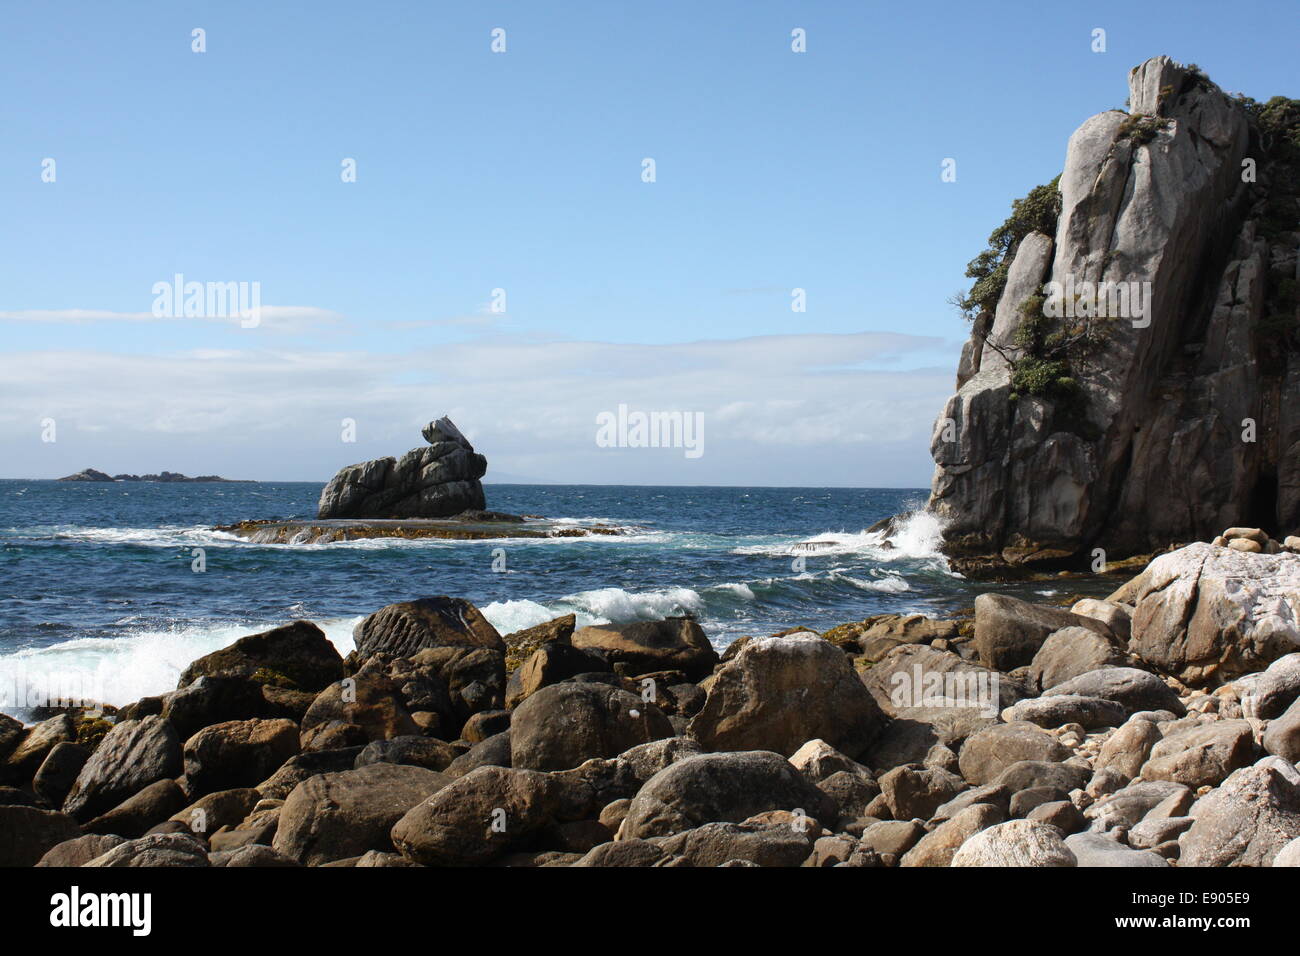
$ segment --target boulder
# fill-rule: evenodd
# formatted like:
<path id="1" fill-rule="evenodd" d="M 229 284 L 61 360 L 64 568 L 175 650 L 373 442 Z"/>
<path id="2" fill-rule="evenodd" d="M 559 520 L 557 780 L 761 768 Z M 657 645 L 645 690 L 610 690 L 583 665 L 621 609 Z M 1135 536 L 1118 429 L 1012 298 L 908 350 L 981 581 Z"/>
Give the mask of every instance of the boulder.
<path id="1" fill-rule="evenodd" d="M 325 773 L 336 773 L 354 769 L 356 760 L 363 750 L 361 746 L 347 748 L 299 753 L 288 760 L 268 778 L 257 785 L 256 789 L 267 799 L 285 799 L 298 784 L 312 776 Z"/>
<path id="2" fill-rule="evenodd" d="M 388 605 L 371 614 L 356 625 L 353 635 L 358 655 L 363 658 L 378 653 L 410 658 L 423 649 L 453 647 L 490 649 L 504 654 L 506 646 L 500 635 L 473 604 L 463 599 L 439 596 Z"/>
<path id="3" fill-rule="evenodd" d="M 678 760 L 652 776 L 635 795 L 619 833 L 619 839 L 640 838 L 669 835 L 712 822 L 739 822 L 769 810 L 798 810 L 815 819 L 833 819 L 837 814 L 829 799 L 795 770 L 786 759 L 772 752 L 752 751 L 702 754 Z"/>
<path id="4" fill-rule="evenodd" d="M 1126 643 L 1130 637 L 1132 613 L 1132 607 L 1121 603 L 1084 597 L 1070 607 L 1071 613 L 1095 619 L 1105 624 L 1110 633 L 1120 641 Z"/>
<path id="5" fill-rule="evenodd" d="M 672 858 L 658 843 L 639 839 L 628 839 L 596 846 L 571 866 L 578 867 L 649 867 L 666 865 Z"/>
<path id="6" fill-rule="evenodd" d="M 0 867 L 26 867 L 35 865 L 49 851 L 60 844 L 78 837 L 81 832 L 75 820 L 63 813 L 16 805 L 0 806 Z"/>
<path id="7" fill-rule="evenodd" d="M 676 670 L 684 672 L 691 681 L 700 681 L 712 672 L 719 659 L 717 653 L 696 621 L 690 617 L 671 617 L 661 620 L 636 622 L 623 625 L 605 625 L 584 627 L 573 632 L 571 643 L 574 648 L 598 652 L 610 665 L 625 663 L 629 675 L 636 676 L 657 671 Z"/>
<path id="8" fill-rule="evenodd" d="M 63 811 L 79 820 L 88 820 L 110 809 L 155 781 L 178 777 L 184 768 L 181 743 L 170 723 L 160 716 L 151 716 L 140 720 L 129 720 L 117 724 L 107 733 L 81 770 L 64 804 Z"/>
<path id="9" fill-rule="evenodd" d="M 1287 844 L 1277 853 L 1272 862 L 1272 867 L 1300 867 L 1300 836 Z"/>
<path id="10" fill-rule="evenodd" d="M 212 867 L 240 868 L 245 867 L 296 867 L 301 864 L 265 845 L 251 844 L 228 851 L 210 853 L 209 857 Z"/>
<path id="11" fill-rule="evenodd" d="M 487 467 L 486 458 L 474 451 L 472 445 L 448 418 L 444 417 L 426 426 L 422 433 L 429 444 L 409 451 L 400 458 L 387 457 L 344 467 L 323 487 L 318 506 L 318 517 L 322 519 L 359 518 L 440 518 L 486 509 L 486 503 L 481 481 Z"/>
<path id="12" fill-rule="evenodd" d="M 1210 791 L 1193 805 L 1189 814 L 1195 821 L 1180 839 L 1179 866 L 1244 866 L 1267 867 L 1288 843 L 1300 836 L 1300 773 L 1295 766 L 1275 757 L 1266 757 L 1253 766 L 1236 770 L 1216 789 Z"/>
<path id="13" fill-rule="evenodd" d="M 1253 554 L 1197 543 L 1156 558 L 1139 577 L 1133 593 L 1134 611 L 1130 652 L 1191 686 L 1215 684 L 1262 669 L 1283 656 L 1300 650 L 1300 556 L 1289 554 Z"/>
<path id="14" fill-rule="evenodd" d="M 1166 780 L 1197 788 L 1203 786 L 1218 786 L 1232 771 L 1253 763 L 1257 754 L 1250 722 L 1243 720 L 1221 720 L 1171 733 L 1154 745 L 1149 758 L 1140 770 L 1142 778 L 1149 781 Z"/>
<path id="15" fill-rule="evenodd" d="M 296 621 L 287 625 L 241 638 L 227 647 L 200 658 L 189 665 L 182 674 L 178 687 L 185 688 L 202 676 L 243 678 L 262 684 L 271 684 L 314 693 L 343 677 L 343 662 L 337 651 L 319 627 L 308 621 Z"/>
<path id="16" fill-rule="evenodd" d="M 997 725 L 977 733 L 965 742 L 959 754 L 959 766 L 963 777 L 970 783 L 977 786 L 991 783 L 1007 768 L 1022 761 L 1038 761 L 1061 762 L 1072 756 L 1053 736 L 1034 724 L 1015 723 Z"/>
<path id="17" fill-rule="evenodd" d="M 507 707 L 514 708 L 540 689 L 583 674 L 606 669 L 605 659 L 596 653 L 575 648 L 565 643 L 550 643 L 536 649 L 525 663 L 511 674 L 507 686 L 505 703 Z"/>
<path id="18" fill-rule="evenodd" d="M 626 691 L 599 684 L 579 683 L 562 683 L 543 688 L 523 702 L 514 712 L 511 722 L 511 765 L 520 770 L 563 770 L 575 767 L 593 757 L 614 757 L 635 746 L 650 741 L 674 736 L 672 725 L 659 708 Z"/>
<path id="19" fill-rule="evenodd" d="M 928 820 L 938 808 L 952 799 L 966 787 L 965 781 L 959 776 L 938 768 L 925 768 L 907 765 L 890 770 L 879 779 L 880 794 L 894 819 L 903 821 L 915 819 Z"/>
<path id="20" fill-rule="evenodd" d="M 435 771 L 444 771 L 463 752 L 461 748 L 433 738 L 406 735 L 386 740 L 374 741 L 365 746 L 356 757 L 353 768 L 359 768 L 370 764 L 382 762 L 394 764 L 418 766 Z"/>
<path id="21" fill-rule="evenodd" d="M 210 793 L 173 814 L 169 819 L 185 824 L 193 833 L 201 835 L 214 834 L 219 830 L 227 827 L 234 828 L 247 818 L 262 799 L 260 792 L 252 788 L 239 788 Z"/>
<path id="22" fill-rule="evenodd" d="M 90 747 L 77 743 L 62 741 L 52 748 L 32 778 L 32 787 L 34 794 L 51 806 L 61 807 L 91 753 Z"/>
<path id="23" fill-rule="evenodd" d="M 1065 846 L 1075 855 L 1078 867 L 1145 867 L 1166 868 L 1170 865 L 1163 857 L 1149 850 L 1133 849 L 1121 843 L 1112 836 L 1105 834 L 1084 832 L 1065 837 Z"/>
<path id="24" fill-rule="evenodd" d="M 810 827 L 800 828 L 781 823 L 720 823 L 711 823 L 656 840 L 659 846 L 672 860 L 661 865 L 680 867 L 716 867 L 733 860 L 743 860 L 759 866 L 774 867 L 793 867 L 802 865 L 812 852 L 818 834 Z"/>
<path id="25" fill-rule="evenodd" d="M 1300 700 L 1296 700 L 1283 714 L 1269 721 L 1262 742 L 1265 750 L 1269 753 L 1280 757 L 1292 763 L 1300 763 Z"/>
<path id="26" fill-rule="evenodd" d="M 270 706 L 263 696 L 261 685 L 255 681 L 240 677 L 216 677 L 203 675 L 167 697 L 162 712 L 183 739 L 187 739 L 205 727 L 227 721 L 271 716 L 269 712 Z"/>
<path id="27" fill-rule="evenodd" d="M 375 762 L 355 770 L 313 776 L 296 786 L 285 801 L 272 845 L 276 851 L 301 863 L 315 865 L 360 855 L 369 850 L 393 851 L 390 831 L 407 812 L 448 785 L 451 781 L 445 775 L 419 767 Z"/>
<path id="28" fill-rule="evenodd" d="M 1068 793 L 1085 786 L 1091 774 L 1087 767 L 1073 763 L 1033 760 L 1024 760 L 1009 765 L 993 780 L 993 785 L 1003 787 L 1014 795 L 1029 789 L 1048 788 Z"/>
<path id="29" fill-rule="evenodd" d="M 951 867 L 1074 867 L 1077 863 L 1076 858 L 1065 843 L 1060 831 L 1054 826 L 1030 820 L 1012 820 L 983 829 L 966 840 L 952 857 Z"/>
<path id="30" fill-rule="evenodd" d="M 364 673 L 329 686 L 321 691 L 303 716 L 301 723 L 300 744 L 304 750 L 336 749 L 357 744 L 403 736 L 419 736 L 420 729 L 411 716 L 398 681 L 382 674 Z"/>
<path id="31" fill-rule="evenodd" d="M 6 714 L 0 714 L 0 760 L 5 760 L 19 744 L 27 733 L 23 723 Z"/>
<path id="32" fill-rule="evenodd" d="M 63 742 L 72 742 L 76 740 L 76 727 L 70 715 L 62 713 L 35 724 L 26 734 L 0 766 L 0 781 L 21 785 L 27 784 L 56 745 Z"/>
<path id="33" fill-rule="evenodd" d="M 1131 667 L 1102 667 L 1043 690 L 1043 696 L 1071 695 L 1103 698 L 1122 705 L 1130 715 L 1145 710 L 1167 710 L 1179 716 L 1185 713 L 1185 708 L 1177 694 L 1156 675 Z"/>
<path id="34" fill-rule="evenodd" d="M 902 867 L 950 867 L 957 850 L 976 834 L 1004 821 L 1006 817 L 1005 809 L 984 803 L 974 803 L 964 808 L 923 836 L 899 861 Z"/>
<path id="35" fill-rule="evenodd" d="M 46 852 L 35 865 L 39 867 L 54 867 L 65 868 L 82 866 L 127 841 L 123 838 L 115 835 L 84 834 L 57 844 Z"/>
<path id="36" fill-rule="evenodd" d="M 391 842 L 404 858 L 428 866 L 481 865 L 491 861 L 520 846 L 555 821 L 564 819 L 570 809 L 562 781 L 554 774 L 489 766 L 482 766 L 453 781 L 413 807 L 391 826 Z"/>
<path id="37" fill-rule="evenodd" d="M 165 833 L 148 835 L 119 844 L 98 857 L 83 865 L 89 867 L 118 868 L 127 867 L 208 867 L 209 863 L 204 845 L 200 839 L 187 833 Z"/>
<path id="38" fill-rule="evenodd" d="M 299 729 L 292 721 L 282 718 L 271 720 L 258 719 L 229 721 L 207 727 L 192 736 L 184 745 L 184 769 L 191 791 L 197 795 L 236 788 L 254 786 L 266 778 L 299 752 Z"/>
<path id="39" fill-rule="evenodd" d="M 507 730 L 475 745 L 452 761 L 446 769 L 447 776 L 454 778 L 460 777 L 481 766 L 495 766 L 508 768 L 512 766 L 512 753 L 511 732 Z"/>
<path id="40" fill-rule="evenodd" d="M 1184 785 L 1169 781 L 1141 781 L 1132 783 L 1113 793 L 1106 795 L 1084 810 L 1084 815 L 1091 823 L 1091 828 L 1097 832 L 1105 832 L 1119 827 L 1130 829 L 1162 805 L 1168 806 L 1170 801 L 1177 801 L 1185 807 L 1191 796 L 1191 790 Z"/>
<path id="41" fill-rule="evenodd" d="M 1125 722 L 1128 712 L 1121 704 L 1103 698 L 1074 695 L 1052 695 L 1021 701 L 1004 712 L 1002 717 L 1008 722 L 1029 722 L 1045 728 L 1058 728 L 1068 724 L 1078 724 L 1086 729 L 1117 727 Z"/>
<path id="42" fill-rule="evenodd" d="M 1133 716 L 1104 741 L 1094 763 L 1096 770 L 1111 770 L 1130 780 L 1138 776 L 1154 745 L 1163 738 L 1155 722 L 1140 716 Z"/>
<path id="43" fill-rule="evenodd" d="M 820 738 L 852 758 L 864 752 L 883 728 L 885 717 L 843 653 L 817 635 L 797 634 L 787 637 L 754 639 L 720 669 L 710 686 L 704 708 L 690 721 L 690 733 L 709 751 L 771 750 L 788 756 L 796 752 L 807 740 Z"/>
<path id="44" fill-rule="evenodd" d="M 1071 626 L 1050 634 L 1035 654 L 1030 664 L 1029 676 L 1036 690 L 1044 690 L 1103 667 L 1125 665 L 1126 658 L 1121 648 L 1110 638 L 1087 628 Z"/>
<path id="45" fill-rule="evenodd" d="M 530 659 L 537 650 L 549 645 L 570 646 L 570 640 L 576 626 L 576 615 L 569 614 L 551 620 L 538 625 L 505 635 L 503 639 L 506 646 L 506 670 L 511 675 Z"/>
<path id="46" fill-rule="evenodd" d="M 1039 804 L 1027 813 L 1026 819 L 1055 826 L 1064 834 L 1070 834 L 1084 829 L 1087 821 L 1072 801 L 1064 800 Z"/>
<path id="47" fill-rule="evenodd" d="M 1276 660 L 1261 673 L 1242 680 L 1241 706 L 1244 716 L 1255 719 L 1270 720 L 1280 716 L 1300 697 L 1300 653 L 1290 653 Z"/>
<path id="48" fill-rule="evenodd" d="M 912 718 L 933 722 L 928 715 L 917 715 L 920 710 L 932 714 L 949 713 L 941 722 L 948 724 L 955 722 L 969 726 L 973 722 L 995 720 L 1000 711 L 1028 695 L 1028 689 L 1019 682 L 997 671 L 965 660 L 957 654 L 921 645 L 899 645 L 863 674 L 862 680 L 884 712 L 891 716 Z"/>
<path id="49" fill-rule="evenodd" d="M 975 647 L 982 663 L 997 670 L 1006 671 L 1030 664 L 1050 634 L 1068 627 L 1083 627 L 1106 639 L 1111 636 L 1108 628 L 1100 621 L 1051 606 L 1032 604 L 1007 595 L 990 592 L 979 595 L 975 601 Z"/>
<path id="50" fill-rule="evenodd" d="M 105 813 L 83 825 L 86 832 L 98 834 L 112 834 L 127 838 L 139 838 L 186 805 L 188 801 L 185 793 L 175 781 L 168 779 L 151 784 Z"/>

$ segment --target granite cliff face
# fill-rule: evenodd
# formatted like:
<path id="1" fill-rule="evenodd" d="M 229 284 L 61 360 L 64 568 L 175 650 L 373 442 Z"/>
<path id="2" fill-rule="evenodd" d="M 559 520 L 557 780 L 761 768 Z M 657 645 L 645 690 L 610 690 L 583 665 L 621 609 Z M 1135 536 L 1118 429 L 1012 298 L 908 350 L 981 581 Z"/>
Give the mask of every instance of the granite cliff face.
<path id="1" fill-rule="evenodd" d="M 928 508 L 944 519 L 946 548 L 958 564 L 1065 566 L 1085 563 L 1097 547 L 1113 558 L 1212 536 L 1225 526 L 1248 524 L 1290 534 L 1300 524 L 1300 352 L 1297 348 L 1295 286 L 1300 228 L 1296 124 L 1279 140 L 1275 125 L 1260 125 L 1260 104 L 1228 96 L 1197 70 L 1158 56 L 1130 71 L 1130 113 L 1110 110 L 1087 120 L 1070 138 L 1060 185 L 1055 233 L 1031 232 L 1006 252 L 1009 266 L 1000 300 L 977 316 L 959 367 L 957 389 L 937 420 L 930 449 L 937 464 Z M 1033 343 L 1070 337 L 1090 320 L 1059 314 L 1073 303 L 1081 313 L 1094 290 L 1100 312 L 1109 294 L 1110 313 L 1090 319 L 1091 351 L 1061 374 L 1059 389 L 1025 387 Z M 1026 335 L 1025 322 L 1041 322 L 1048 315 L 1046 330 Z M 1294 125 L 1294 101 L 1279 101 Z"/>
<path id="2" fill-rule="evenodd" d="M 472 445 L 448 418 L 444 417 L 426 426 L 422 433 L 429 446 L 410 450 L 400 458 L 387 457 L 345 467 L 323 488 L 318 508 L 318 518 L 436 518 L 449 517 L 468 510 L 482 510 L 486 504 L 480 480 L 487 470 L 486 458 L 474 451 Z"/>

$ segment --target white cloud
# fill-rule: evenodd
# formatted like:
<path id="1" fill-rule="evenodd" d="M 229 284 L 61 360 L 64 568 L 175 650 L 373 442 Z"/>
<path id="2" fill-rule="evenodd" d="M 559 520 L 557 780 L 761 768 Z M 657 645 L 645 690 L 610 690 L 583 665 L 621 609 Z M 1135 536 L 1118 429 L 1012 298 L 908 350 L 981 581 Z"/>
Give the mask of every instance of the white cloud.
<path id="1" fill-rule="evenodd" d="M 918 484 L 929 478 L 926 448 L 934 417 L 952 388 L 951 366 L 902 371 L 870 367 L 949 348 L 939 340 L 896 333 L 769 336 L 660 345 L 495 340 L 460 343 L 401 353 L 208 349 L 153 356 L 83 351 L 40 351 L 0 354 L 0 377 L 8 397 L 0 407 L 0 437 L 13 453 L 3 469 L 9 476 L 48 477 L 93 465 L 111 471 L 174 470 L 279 479 L 323 480 L 344 464 L 417 446 L 418 427 L 447 412 L 501 471 L 575 482 L 808 484 Z M 594 443 L 596 415 L 622 404 L 640 410 L 703 412 L 706 455 L 692 462 L 674 450 L 597 448 Z M 39 444 L 39 421 L 48 416 L 59 422 L 58 447 Z M 339 443 L 341 419 L 358 421 L 358 444 Z"/>

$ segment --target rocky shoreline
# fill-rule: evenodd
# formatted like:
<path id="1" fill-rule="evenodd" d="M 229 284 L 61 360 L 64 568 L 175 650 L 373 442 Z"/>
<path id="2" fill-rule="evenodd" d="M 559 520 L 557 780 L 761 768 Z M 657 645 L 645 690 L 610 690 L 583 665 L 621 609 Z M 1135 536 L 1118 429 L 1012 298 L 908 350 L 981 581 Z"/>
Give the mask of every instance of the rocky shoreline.
<path id="1" fill-rule="evenodd" d="M 901 866 L 1300 866 L 1300 557 L 1256 529 L 1238 528 L 1158 557 L 1106 600 L 1084 599 L 1065 609 L 985 592 L 967 620 L 884 615 L 817 633 L 804 628 L 738 640 L 719 655 L 693 618 L 578 628 L 572 615 L 502 637 L 467 600 L 439 596 L 383 607 L 356 626 L 354 651 L 344 659 L 313 623 L 301 621 L 245 638 L 188 665 L 176 690 L 103 714 L 81 708 L 42 711 L 32 727 L 0 716 L 0 864 L 10 866 Z"/>
<path id="2" fill-rule="evenodd" d="M 536 516 L 517 516 L 494 512 L 466 512 L 450 518 L 436 519 L 293 519 L 285 520 L 269 519 L 245 520 L 229 525 L 217 525 L 211 530 L 232 534 L 256 544 L 314 544 L 378 538 L 476 540 L 551 538 L 571 538 L 630 534 L 636 529 L 599 523 L 585 526 L 558 523 Z"/>
<path id="3" fill-rule="evenodd" d="M 138 475 L 125 473 L 116 475 L 111 475 L 88 467 L 80 472 L 56 480 L 66 482 L 144 482 L 167 483 L 256 483 L 252 479 L 230 479 L 212 475 L 190 477 L 183 474 L 166 471 L 155 474 Z"/>

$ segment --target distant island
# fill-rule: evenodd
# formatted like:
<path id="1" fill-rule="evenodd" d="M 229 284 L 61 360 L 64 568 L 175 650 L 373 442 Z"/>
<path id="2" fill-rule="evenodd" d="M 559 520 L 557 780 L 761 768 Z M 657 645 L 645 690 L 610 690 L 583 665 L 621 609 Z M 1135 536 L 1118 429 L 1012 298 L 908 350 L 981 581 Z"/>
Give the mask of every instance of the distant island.
<path id="1" fill-rule="evenodd" d="M 129 481 L 135 482 L 188 483 L 200 482 L 253 483 L 253 480 L 229 479 L 213 475 L 190 477 L 183 474 L 164 471 L 158 474 L 135 475 L 127 474 L 110 475 L 92 468 L 87 468 L 75 474 L 56 479 L 60 481 L 99 482 Z"/>

